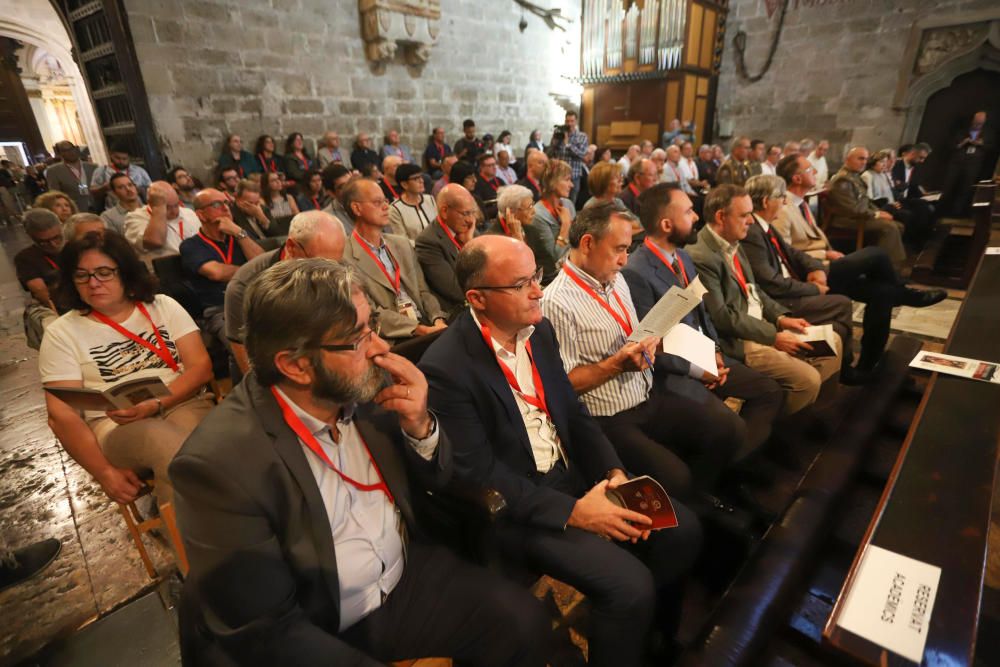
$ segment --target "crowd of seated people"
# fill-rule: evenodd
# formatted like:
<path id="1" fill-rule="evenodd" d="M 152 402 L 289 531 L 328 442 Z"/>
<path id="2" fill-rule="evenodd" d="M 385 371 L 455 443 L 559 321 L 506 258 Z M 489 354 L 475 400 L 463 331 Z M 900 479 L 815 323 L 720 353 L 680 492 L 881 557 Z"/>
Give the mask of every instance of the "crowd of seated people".
<path id="1" fill-rule="evenodd" d="M 573 585 L 589 599 L 589 663 L 635 666 L 650 658 L 671 660 L 685 581 L 701 553 L 703 526 L 759 531 L 776 518 L 756 502 L 755 492 L 795 459 L 794 446 L 780 432 L 789 419 L 807 420 L 821 392 L 877 379 L 894 306 L 931 306 L 946 294 L 908 287 L 899 270 L 907 250 L 924 242 L 935 218 L 913 173 L 926 153 L 920 144 L 896 153 L 851 146 L 839 171 L 829 174 L 826 141 L 772 144 L 737 136 L 726 156 L 717 145 L 694 145 L 694 127 L 673 124 L 663 148 L 642 141 L 615 161 L 611 150 L 592 145 L 571 111 L 551 142 L 534 136 L 525 153 L 515 157 L 509 131 L 481 139 L 471 118 L 452 146 L 435 127 L 421 155 L 390 131 L 377 151 L 368 132 L 356 135 L 350 155 L 334 131 L 324 135 L 314 156 L 301 133 L 290 133 L 280 155 L 268 134 L 247 152 L 239 135 L 229 135 L 207 187 L 180 166 L 157 182 L 115 149 L 109 167 L 91 166 L 65 141 L 50 187 L 21 218 L 32 244 L 15 258 L 18 279 L 31 297 L 24 323 L 46 386 L 102 388 L 133 377 L 159 376 L 169 392 L 125 410 L 78 412 L 53 394 L 46 395 L 51 428 L 65 448 L 117 502 L 131 502 L 152 476 L 159 502 L 174 500 L 191 565 L 181 641 L 207 664 L 220 655 L 236 663 L 310 662 L 317 656 L 362 664 L 432 655 L 448 655 L 466 664 L 544 665 L 548 648 L 545 611 L 526 589 L 429 541 L 417 508 L 426 490 L 495 489 L 506 499 L 506 513 L 493 527 L 503 559 Z M 707 293 L 682 322 L 712 340 L 716 366 L 708 370 L 664 350 L 657 336 L 631 337 L 639 322 L 671 288 L 699 284 Z M 648 518 L 611 503 L 606 492 L 641 474 L 657 479 L 674 499 L 678 528 L 650 532 Z M 871 245 L 846 255 L 832 247 L 813 203 L 825 180 L 828 223 L 869 229 Z M 834 356 L 812 357 L 800 334 L 820 323 L 834 327 Z M 234 390 L 214 409 L 205 388 L 214 375 L 230 374 Z M 861 341 L 853 342 L 852 300 L 866 303 Z M 406 344 L 422 342 L 419 360 L 403 357 Z M 745 524 L 724 523 L 733 514 L 749 517 Z"/>

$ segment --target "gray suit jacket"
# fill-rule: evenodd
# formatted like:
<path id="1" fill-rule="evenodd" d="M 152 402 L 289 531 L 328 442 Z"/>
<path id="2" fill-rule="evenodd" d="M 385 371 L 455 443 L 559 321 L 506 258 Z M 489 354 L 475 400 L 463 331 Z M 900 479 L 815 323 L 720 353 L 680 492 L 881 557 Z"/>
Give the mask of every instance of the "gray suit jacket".
<path id="1" fill-rule="evenodd" d="M 194 650 L 204 659 L 200 664 L 272 664 L 295 665 L 314 664 L 320 655 L 330 665 L 381 665 L 338 638 L 340 602 L 337 556 L 325 504 L 298 437 L 286 424 L 271 392 L 251 373 L 209 414 L 186 441 L 170 465 L 169 473 L 176 490 L 175 506 L 191 567 L 185 586 L 181 616 L 182 636 L 202 641 Z M 452 448 L 442 429 L 433 460 L 425 461 L 404 442 L 396 416 L 368 403 L 355 411 L 356 424 L 392 494 L 408 533 L 418 535 L 411 482 L 437 489 L 448 481 L 452 468 Z"/>
<path id="2" fill-rule="evenodd" d="M 60 162 L 49 166 L 45 171 L 45 176 L 50 190 L 55 190 L 63 192 L 73 200 L 80 212 L 89 212 L 92 207 L 92 198 L 89 191 L 85 194 L 81 193 L 79 187 L 80 182 L 71 170 L 64 163 Z M 97 166 L 92 163 L 81 161 L 87 187 L 91 184 Z M 103 209 L 103 200 L 100 208 Z"/>
<path id="3" fill-rule="evenodd" d="M 450 315 L 464 304 L 465 296 L 459 285 L 455 271 L 455 265 L 459 251 L 439 223 L 435 220 L 418 235 L 415 242 L 415 252 L 425 279 L 432 292 L 436 295 L 442 307 Z"/>
<path id="4" fill-rule="evenodd" d="M 350 234 L 345 250 L 343 260 L 358 269 L 370 301 L 379 318 L 382 336 L 389 339 L 407 338 L 412 336 L 416 325 L 413 321 L 397 311 L 395 290 L 386 277 L 380 264 L 375 261 L 359 245 L 354 236 Z M 400 267 L 402 287 L 414 302 L 422 316 L 420 324 L 430 325 L 438 318 L 447 318 L 437 299 L 429 289 L 417 261 L 416 256 L 407 239 L 391 234 L 384 234 L 383 238 L 389 251 Z"/>
<path id="5" fill-rule="evenodd" d="M 703 285 L 708 291 L 704 299 L 711 319 L 719 335 L 719 342 L 725 354 L 740 360 L 744 359 L 743 341 L 748 340 L 767 345 L 773 345 L 777 332 L 776 323 L 778 318 L 788 312 L 786 308 L 769 297 L 758 285 L 756 291 L 762 303 L 764 319 L 758 319 L 748 315 L 748 302 L 714 235 L 706 225 L 698 234 L 698 242 L 686 248 L 694 261 Z M 740 247 L 737 254 L 748 283 L 755 283 L 753 271 L 749 260 Z"/>

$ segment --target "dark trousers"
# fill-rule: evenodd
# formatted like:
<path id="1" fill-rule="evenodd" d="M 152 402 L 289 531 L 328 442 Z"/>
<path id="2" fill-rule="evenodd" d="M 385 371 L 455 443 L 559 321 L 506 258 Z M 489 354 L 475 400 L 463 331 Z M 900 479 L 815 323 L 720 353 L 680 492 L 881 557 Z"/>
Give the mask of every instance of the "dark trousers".
<path id="1" fill-rule="evenodd" d="M 853 360 L 852 332 L 853 306 L 850 298 L 840 294 L 834 294 L 832 287 L 829 294 L 779 299 L 781 303 L 790 309 L 789 316 L 803 318 L 813 325 L 831 324 L 835 332 L 841 337 L 843 346 L 842 367 L 849 366 Z"/>
<path id="2" fill-rule="evenodd" d="M 647 541 L 636 544 L 609 541 L 593 533 L 570 527 L 560 531 L 502 521 L 497 524 L 497 535 L 501 548 L 510 559 L 569 584 L 585 595 L 591 603 L 588 634 L 589 666 L 631 667 L 640 665 L 649 630 L 654 627 L 670 639 L 676 633 L 682 599 L 682 581 L 693 565 L 701 548 L 702 534 L 698 518 L 686 507 L 674 499 L 673 504 L 679 523 L 678 527 L 653 532 Z M 588 490 L 577 476 L 558 465 L 538 482 L 578 497 Z"/>
<path id="3" fill-rule="evenodd" d="M 463 561 L 443 547 L 410 542 L 403 576 L 381 607 L 342 633 L 341 637 L 347 642 L 377 659 L 384 662 L 424 657 L 451 657 L 464 664 L 490 666 L 545 665 L 550 622 L 542 604 L 525 589 L 485 569 Z"/>
<path id="4" fill-rule="evenodd" d="M 981 177 L 983 170 L 983 160 L 977 157 L 967 156 L 963 153 L 948 163 L 947 176 L 940 201 L 943 213 L 956 217 L 968 217 L 971 209 L 974 185 Z"/>
<path id="5" fill-rule="evenodd" d="M 646 401 L 630 409 L 609 417 L 598 417 L 597 421 L 630 472 L 637 475 L 646 474 L 657 479 L 671 495 L 684 499 L 692 498 L 695 490 L 714 494 L 719 479 L 746 438 L 746 427 L 740 418 L 718 400 L 701 402 L 687 396 L 654 388 Z"/>
<path id="6" fill-rule="evenodd" d="M 895 270 L 889 256 L 883 249 L 871 246 L 849 254 L 830 263 L 828 281 L 832 293 L 846 295 L 852 299 L 866 304 L 863 319 L 863 330 L 859 368 L 869 369 L 877 363 L 888 340 L 893 307 L 902 303 L 905 287 Z"/>
<path id="7" fill-rule="evenodd" d="M 909 215 L 897 219 L 904 224 L 904 241 L 912 248 L 920 250 L 932 235 L 937 215 L 934 206 L 930 203 L 918 198 L 909 198 L 901 201 L 902 211 Z"/>
<path id="8" fill-rule="evenodd" d="M 737 452 L 735 459 L 739 461 L 756 451 L 769 439 L 774 421 L 781 412 L 784 401 L 784 393 L 780 385 L 774 380 L 732 358 L 724 357 L 724 362 L 730 370 L 725 384 L 709 392 L 702 384 L 701 389 L 722 399 L 731 397 L 740 399 L 744 402 L 739 414 L 746 427 L 746 438 L 742 446 Z M 721 406 L 727 410 L 726 405 Z"/>

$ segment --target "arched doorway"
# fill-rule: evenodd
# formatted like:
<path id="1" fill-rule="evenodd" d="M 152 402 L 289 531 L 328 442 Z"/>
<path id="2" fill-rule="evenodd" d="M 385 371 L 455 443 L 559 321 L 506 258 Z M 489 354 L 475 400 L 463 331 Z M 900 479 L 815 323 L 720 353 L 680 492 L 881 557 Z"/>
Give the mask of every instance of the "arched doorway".
<path id="1" fill-rule="evenodd" d="M 19 2 L 4 0 L 0 20 L 0 35 L 20 42 L 30 52 L 18 54 L 18 67 L 28 74 L 26 89 L 32 104 L 39 130 L 46 142 L 58 132 L 65 131 L 70 135 L 75 131 L 82 134 L 83 142 L 90 150 L 92 160 L 99 163 L 107 163 L 106 147 L 89 93 L 80 71 L 71 54 L 71 40 L 59 16 L 48 0 L 23 0 Z M 33 68 L 37 66 L 43 74 L 53 75 L 53 65 L 57 66 L 57 83 L 49 90 L 64 89 L 72 99 L 72 105 L 52 94 L 47 105 L 40 87 L 33 86 L 32 75 L 38 73 Z M 70 112 L 75 113 L 75 118 L 68 116 Z M 45 147 L 51 151 L 51 143 Z"/>
<path id="2" fill-rule="evenodd" d="M 981 110 L 987 112 L 989 124 L 996 128 L 1000 125 L 1000 72 L 979 68 L 955 78 L 949 86 L 934 93 L 928 99 L 917 137 L 932 146 L 933 150 L 926 163 L 925 181 L 930 188 L 939 189 L 944 186 L 946 168 L 954 149 L 952 144 L 954 135 L 967 126 L 973 113 Z M 996 163 L 997 153 L 994 146 L 994 152 L 985 159 L 990 168 Z"/>

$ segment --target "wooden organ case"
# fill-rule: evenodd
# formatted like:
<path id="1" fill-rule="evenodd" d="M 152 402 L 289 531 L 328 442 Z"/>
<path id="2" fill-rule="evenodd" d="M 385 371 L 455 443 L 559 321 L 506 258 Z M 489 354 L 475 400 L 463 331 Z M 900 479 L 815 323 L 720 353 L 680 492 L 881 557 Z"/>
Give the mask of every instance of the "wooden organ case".
<path id="1" fill-rule="evenodd" d="M 721 59 L 728 0 L 584 0 L 580 83 L 584 86 L 580 124 L 597 146 L 609 146 L 617 153 L 625 151 L 629 145 L 648 139 L 658 146 L 673 119 L 695 123 L 695 144 L 711 140 L 717 79 Z"/>

